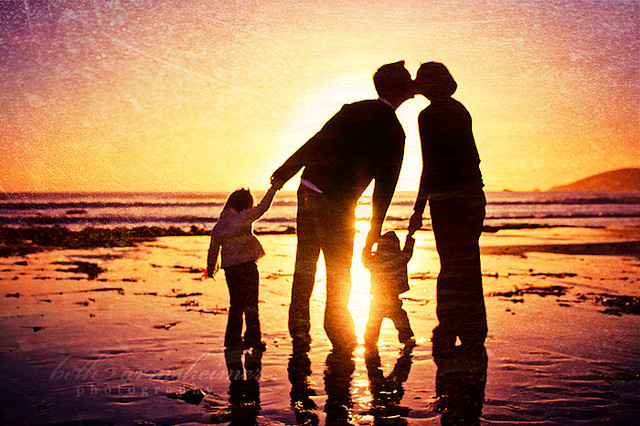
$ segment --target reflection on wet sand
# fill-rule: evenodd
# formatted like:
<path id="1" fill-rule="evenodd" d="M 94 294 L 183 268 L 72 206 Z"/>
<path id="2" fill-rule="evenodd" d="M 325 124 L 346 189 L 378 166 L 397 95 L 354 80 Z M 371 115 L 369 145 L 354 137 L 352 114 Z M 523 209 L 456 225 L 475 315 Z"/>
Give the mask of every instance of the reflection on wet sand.
<path id="1" fill-rule="evenodd" d="M 488 358 L 484 346 L 480 349 L 470 350 L 462 346 L 457 346 L 451 351 L 447 351 L 445 355 L 433 357 L 437 366 L 436 381 L 436 387 L 437 401 L 434 405 L 434 410 L 441 414 L 441 425 L 479 425 L 482 411 L 487 374 L 487 368 Z M 434 354 L 440 353 L 434 346 Z"/>
<path id="2" fill-rule="evenodd" d="M 324 377 L 325 390 L 327 397 L 325 405 L 326 421 L 326 425 L 345 425 L 353 424 L 352 412 L 353 406 L 353 401 L 351 395 L 351 383 L 352 375 L 355 370 L 355 362 L 352 351 L 335 349 L 327 355 Z"/>
<path id="3" fill-rule="evenodd" d="M 294 411 L 297 424 L 302 425 L 319 425 L 319 418 L 315 411 L 317 407 L 311 397 L 316 395 L 315 391 L 310 387 L 309 380 L 311 373 L 311 364 L 307 351 L 294 351 L 290 358 L 288 368 L 288 375 L 291 386 L 290 396 L 291 400 L 291 406 Z"/>
<path id="4" fill-rule="evenodd" d="M 409 350 L 402 352 L 395 365 L 391 373 L 385 377 L 381 367 L 381 363 L 378 350 L 365 352 L 365 360 L 369 381 L 370 390 L 373 397 L 370 413 L 374 419 L 374 425 L 396 425 L 398 426 L 407 425 L 407 418 L 411 408 L 401 405 L 401 401 L 404 395 L 404 390 L 403 385 L 406 381 L 411 370 L 412 357 Z"/>
<path id="5" fill-rule="evenodd" d="M 407 381 L 411 368 L 412 358 L 410 350 L 402 352 L 398 358 L 392 372 L 385 377 L 377 350 L 366 351 L 364 356 L 369 380 L 369 387 L 372 397 L 369 411 L 363 414 L 373 416 L 373 425 L 407 425 L 406 419 L 411 409 L 400 404 L 404 394 L 403 384 Z M 356 424 L 358 415 L 354 415 L 354 397 L 352 393 L 352 379 L 355 371 L 356 361 L 352 351 L 334 350 L 327 355 L 324 373 L 324 381 L 326 396 L 324 411 L 326 415 L 325 425 L 345 425 Z M 320 425 L 320 419 L 317 406 L 313 399 L 316 395 L 315 390 L 311 388 L 309 378 L 312 373 L 310 360 L 307 351 L 294 351 L 289 360 L 288 374 L 291 385 L 291 406 L 294 411 L 297 425 Z"/>
<path id="6" fill-rule="evenodd" d="M 229 414 L 223 418 L 219 418 L 215 417 L 210 419 L 210 423 L 215 423 L 230 422 L 229 425 L 257 425 L 257 417 L 260 411 L 260 396 L 259 381 L 261 373 L 261 369 L 262 351 L 254 350 L 245 353 L 241 350 L 225 350 L 225 359 L 230 382 L 229 389 Z M 244 365 L 242 358 L 244 354 Z"/>
<path id="7" fill-rule="evenodd" d="M 405 392 L 404 386 L 410 374 L 413 360 L 413 347 L 409 347 L 399 353 L 392 371 L 385 375 L 378 348 L 363 351 L 371 398 L 367 411 L 361 411 L 362 399 L 358 398 L 359 391 L 353 388 L 353 379 L 356 368 L 356 358 L 353 350 L 333 349 L 327 356 L 323 374 L 326 397 L 324 412 L 326 425 L 345 425 L 360 424 L 364 416 L 372 419 L 371 424 L 402 426 L 409 424 L 411 401 L 402 402 Z M 479 425 L 483 407 L 487 372 L 488 358 L 484 343 L 484 328 L 474 329 L 470 327 L 465 334 L 465 343 L 450 345 L 457 340 L 457 335 L 449 335 L 441 329 L 437 339 L 432 339 L 433 346 L 432 355 L 437 368 L 435 388 L 436 400 L 431 406 L 432 411 L 441 415 L 440 421 L 442 425 Z M 297 424 L 315 426 L 322 422 L 322 408 L 318 409 L 315 399 L 316 393 L 311 384 L 312 369 L 308 351 L 294 349 L 288 363 L 288 375 L 291 386 L 290 397 Z"/>
<path id="8" fill-rule="evenodd" d="M 355 370 L 355 361 L 351 350 L 332 350 L 327 357 L 324 374 L 325 391 L 327 396 L 325 405 L 326 425 L 349 425 L 353 422 L 352 414 L 353 404 L 351 394 L 351 385 L 352 375 Z M 289 360 L 288 373 L 291 386 L 291 406 L 294 411 L 297 424 L 302 425 L 319 425 L 319 417 L 316 411 L 317 407 L 311 397 L 316 395 L 315 391 L 310 388 L 309 379 L 311 372 L 311 364 L 307 351 L 294 351 Z"/>

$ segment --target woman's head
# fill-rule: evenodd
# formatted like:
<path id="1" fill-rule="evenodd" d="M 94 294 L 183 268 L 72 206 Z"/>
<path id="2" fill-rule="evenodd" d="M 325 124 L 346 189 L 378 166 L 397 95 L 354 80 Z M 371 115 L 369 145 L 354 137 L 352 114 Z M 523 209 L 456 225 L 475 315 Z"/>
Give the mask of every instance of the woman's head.
<path id="1" fill-rule="evenodd" d="M 421 65 L 417 73 L 415 80 L 415 87 L 416 93 L 421 94 L 430 100 L 437 99 L 447 98 L 453 95 L 457 88 L 457 84 L 444 64 L 436 62 L 428 62 Z"/>
<path id="2" fill-rule="evenodd" d="M 223 211 L 230 208 L 238 211 L 242 211 L 253 207 L 253 197 L 249 189 L 241 188 L 231 193 L 228 198 L 225 205 Z"/>

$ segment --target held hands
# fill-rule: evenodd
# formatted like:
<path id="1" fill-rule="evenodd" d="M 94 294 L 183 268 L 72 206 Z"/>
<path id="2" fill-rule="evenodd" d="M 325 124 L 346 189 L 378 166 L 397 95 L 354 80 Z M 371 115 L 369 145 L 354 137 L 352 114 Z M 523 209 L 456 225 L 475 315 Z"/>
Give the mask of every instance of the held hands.
<path id="1" fill-rule="evenodd" d="M 364 265 L 368 260 L 373 255 L 371 250 L 372 248 L 370 245 L 369 247 L 365 246 L 363 249 L 361 256 L 361 261 Z"/>
<path id="2" fill-rule="evenodd" d="M 208 269 L 204 270 L 202 275 L 200 279 L 203 280 L 207 279 L 208 278 L 212 278 L 215 282 L 215 276 L 219 269 L 219 267 L 220 266 L 216 265 L 215 269 L 211 270 L 207 268 Z"/>
<path id="3" fill-rule="evenodd" d="M 272 187 L 277 191 L 281 189 L 283 187 L 282 186 L 287 182 L 283 180 L 274 176 L 272 176 L 270 180 L 271 184 Z"/>
<path id="4" fill-rule="evenodd" d="M 363 254 L 366 252 L 370 253 L 373 246 L 377 241 L 380 237 L 380 229 L 375 230 L 373 228 L 368 232 L 364 248 L 363 249 Z"/>
<path id="5" fill-rule="evenodd" d="M 370 230 L 367 236 L 365 244 L 362 251 L 361 258 L 361 262 L 364 264 L 372 254 L 372 249 L 373 245 L 379 237 L 379 232 L 376 233 L 374 230 Z"/>
<path id="6" fill-rule="evenodd" d="M 410 219 L 410 221 L 408 231 L 408 236 L 411 236 L 418 230 L 422 227 L 422 219 L 423 221 L 422 215 L 416 212 L 414 212 Z"/>

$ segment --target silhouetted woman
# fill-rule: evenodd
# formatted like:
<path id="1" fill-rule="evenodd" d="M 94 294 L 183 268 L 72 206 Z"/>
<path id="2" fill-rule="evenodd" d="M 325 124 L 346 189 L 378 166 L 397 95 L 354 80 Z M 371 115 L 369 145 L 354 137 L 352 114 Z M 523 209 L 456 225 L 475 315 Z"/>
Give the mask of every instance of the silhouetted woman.
<path id="1" fill-rule="evenodd" d="M 429 201 L 431 220 L 441 267 L 437 282 L 437 314 L 439 323 L 433 332 L 433 356 L 445 356 L 453 350 L 458 337 L 463 348 L 472 351 L 484 352 L 483 344 L 487 333 L 486 317 L 483 297 L 478 240 L 482 231 L 486 204 L 481 173 L 479 167 L 480 162 L 472 131 L 470 114 L 462 104 L 451 97 L 457 88 L 456 83 L 446 67 L 442 63 L 430 62 L 420 65 L 415 81 L 415 90 L 430 100 L 430 105 L 421 112 L 418 119 L 423 160 L 423 167 L 419 191 L 409 229 L 411 234 L 421 227 L 423 214 L 427 201 Z"/>

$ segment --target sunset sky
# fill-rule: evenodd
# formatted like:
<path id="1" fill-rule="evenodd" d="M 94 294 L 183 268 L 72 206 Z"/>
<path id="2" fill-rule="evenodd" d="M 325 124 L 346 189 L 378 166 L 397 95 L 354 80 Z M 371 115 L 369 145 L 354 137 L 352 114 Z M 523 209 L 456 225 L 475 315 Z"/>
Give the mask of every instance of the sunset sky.
<path id="1" fill-rule="evenodd" d="M 460 86 L 455 96 L 471 111 L 487 190 L 539 190 L 617 168 L 640 167 L 640 1 L 586 0 L 440 0 L 436 1 L 292 0 L 1 0 L 0 9 L 0 191 L 228 191 L 240 186 L 265 189 L 272 171 L 321 126 L 343 103 L 375 97 L 371 76 L 380 65 L 403 59 L 413 76 L 421 62 L 434 60 L 446 63 Z M 399 190 L 417 190 L 421 165 L 416 116 L 428 103 L 419 97 L 404 104 L 398 112 L 408 136 Z"/>

